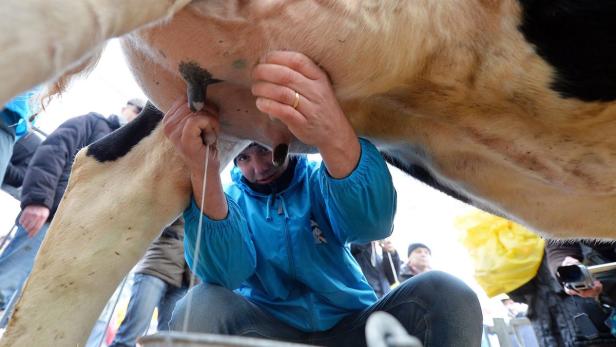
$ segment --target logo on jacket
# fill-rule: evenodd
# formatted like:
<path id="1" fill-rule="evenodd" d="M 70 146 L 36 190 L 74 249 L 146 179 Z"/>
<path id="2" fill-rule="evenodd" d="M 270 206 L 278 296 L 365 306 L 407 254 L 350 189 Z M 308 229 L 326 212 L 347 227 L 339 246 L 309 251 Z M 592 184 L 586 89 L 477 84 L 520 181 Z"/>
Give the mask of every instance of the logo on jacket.
<path id="1" fill-rule="evenodd" d="M 322 231 L 314 220 L 311 220 L 310 223 L 314 240 L 316 244 L 322 244 L 327 243 L 327 241 L 323 235 Z"/>

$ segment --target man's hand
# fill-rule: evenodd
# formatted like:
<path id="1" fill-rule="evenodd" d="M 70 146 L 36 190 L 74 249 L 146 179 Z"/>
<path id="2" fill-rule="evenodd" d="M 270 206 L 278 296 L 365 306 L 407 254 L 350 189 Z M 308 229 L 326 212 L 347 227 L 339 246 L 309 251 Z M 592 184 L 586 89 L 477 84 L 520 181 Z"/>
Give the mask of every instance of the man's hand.
<path id="1" fill-rule="evenodd" d="M 219 132 L 218 112 L 212 104 L 207 104 L 202 111 L 194 112 L 190 111 L 187 100 L 182 99 L 175 102 L 163 118 L 163 129 L 166 136 L 172 142 L 190 170 L 193 195 L 198 206 L 210 218 L 219 220 L 227 217 L 228 209 L 223 191 L 219 173 L 220 163 L 216 143 Z M 209 145 L 209 158 L 207 172 L 207 178 L 208 182 L 205 193 L 206 198 L 202 207 L 201 202 L 203 198 L 202 192 L 204 181 L 205 156 L 207 148 L 204 142 Z"/>
<path id="2" fill-rule="evenodd" d="M 395 248 L 391 240 L 386 239 L 381 241 L 381 246 L 384 251 L 391 253 L 395 253 Z"/>
<path id="3" fill-rule="evenodd" d="M 208 167 L 218 175 L 220 165 L 217 150 L 215 145 L 219 132 L 218 114 L 216 109 L 212 104 L 207 104 L 202 111 L 192 113 L 185 98 L 175 102 L 163 118 L 163 129 L 166 136 L 173 143 L 185 162 L 192 172 L 203 175 L 206 148 L 204 140 L 208 143 L 210 152 Z"/>
<path id="4" fill-rule="evenodd" d="M 29 237 L 34 237 L 38 232 L 46 221 L 49 216 L 50 212 L 49 208 L 45 206 L 41 205 L 30 205 L 25 207 L 22 211 L 19 219 L 19 223 L 27 232 Z"/>
<path id="5" fill-rule="evenodd" d="M 260 111 L 282 121 L 297 138 L 307 144 L 316 146 L 319 150 L 330 174 L 334 177 L 341 178 L 351 173 L 358 163 L 361 152 L 361 148 L 355 132 L 342 110 L 335 95 L 327 74 L 309 58 L 299 52 L 279 51 L 267 53 L 261 60 L 259 64 L 253 69 L 252 76 L 253 81 L 252 92 L 257 98 L 256 105 Z"/>
<path id="6" fill-rule="evenodd" d="M 568 256 L 566 256 L 562 262 L 561 265 L 564 266 L 577 265 L 582 263 L 577 259 L 569 256 Z"/>
<path id="7" fill-rule="evenodd" d="M 597 299 L 602 292 L 603 287 L 601 282 L 597 280 L 596 279 L 593 283 L 593 287 L 589 289 L 583 290 L 574 290 L 565 288 L 565 292 L 569 295 L 576 295 L 585 298 L 592 298 Z"/>
<path id="8" fill-rule="evenodd" d="M 593 283 L 593 287 L 589 289 L 583 290 L 574 290 L 565 288 L 565 292 L 569 295 L 575 295 L 586 298 L 597 298 L 602 292 L 602 283 L 596 279 Z M 567 256 L 562 262 L 562 266 L 576 265 L 581 264 L 579 260 L 575 258 Z"/>

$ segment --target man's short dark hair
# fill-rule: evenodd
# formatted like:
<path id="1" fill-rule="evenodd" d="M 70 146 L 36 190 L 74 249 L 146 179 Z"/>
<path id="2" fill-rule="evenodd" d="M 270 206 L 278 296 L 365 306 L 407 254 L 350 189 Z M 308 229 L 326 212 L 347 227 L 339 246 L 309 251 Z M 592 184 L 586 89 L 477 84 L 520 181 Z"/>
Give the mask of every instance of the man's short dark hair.
<path id="1" fill-rule="evenodd" d="M 426 245 L 422 243 L 413 243 L 409 245 L 407 253 L 407 257 L 415 250 L 419 248 L 424 248 L 428 250 L 429 254 L 431 254 L 431 252 L 430 248 Z"/>
<path id="2" fill-rule="evenodd" d="M 240 152 L 240 154 L 247 149 L 253 147 L 257 146 L 263 148 L 267 149 L 266 147 L 256 142 L 252 142 Z M 233 160 L 234 165 L 237 166 L 237 159 L 239 155 L 238 153 L 238 156 L 234 157 Z"/>

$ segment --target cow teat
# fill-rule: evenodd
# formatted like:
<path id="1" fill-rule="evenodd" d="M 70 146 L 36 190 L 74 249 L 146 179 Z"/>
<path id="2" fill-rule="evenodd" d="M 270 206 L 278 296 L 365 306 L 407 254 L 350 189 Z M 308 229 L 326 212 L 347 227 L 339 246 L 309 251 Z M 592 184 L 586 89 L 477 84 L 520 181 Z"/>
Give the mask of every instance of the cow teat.
<path id="1" fill-rule="evenodd" d="M 178 70 L 185 81 L 187 85 L 187 93 L 189 106 L 192 112 L 200 111 L 204 107 L 206 99 L 207 86 L 216 83 L 223 81 L 213 78 L 210 72 L 203 68 L 197 63 L 193 61 L 184 62 L 184 61 L 179 64 Z"/>
<path id="2" fill-rule="evenodd" d="M 288 154 L 289 149 L 289 145 L 284 143 L 282 143 L 275 146 L 272 153 L 272 161 L 274 165 L 278 167 L 284 164 L 285 161 Z"/>

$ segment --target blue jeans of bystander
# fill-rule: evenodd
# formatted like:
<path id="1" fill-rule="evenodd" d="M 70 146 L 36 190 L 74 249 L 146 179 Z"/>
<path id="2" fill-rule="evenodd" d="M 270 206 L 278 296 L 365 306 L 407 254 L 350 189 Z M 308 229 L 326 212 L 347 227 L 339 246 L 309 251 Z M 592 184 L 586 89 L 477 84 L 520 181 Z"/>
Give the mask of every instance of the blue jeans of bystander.
<path id="1" fill-rule="evenodd" d="M 32 269 L 34 260 L 47 231 L 49 224 L 45 223 L 34 237 L 30 238 L 25 230 L 20 226 L 12 239 L 0 256 L 0 309 L 5 310 L 0 317 L 0 328 L 4 328 L 7 324 L 22 288 Z"/>
<path id="2" fill-rule="evenodd" d="M 30 238 L 25 229 L 19 226 L 13 238 L 0 256 L 0 309 L 4 309 L 13 295 L 20 289 L 30 273 L 37 253 L 48 229 L 49 224 L 45 223 L 39 231 L 34 237 Z"/>

